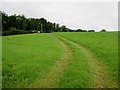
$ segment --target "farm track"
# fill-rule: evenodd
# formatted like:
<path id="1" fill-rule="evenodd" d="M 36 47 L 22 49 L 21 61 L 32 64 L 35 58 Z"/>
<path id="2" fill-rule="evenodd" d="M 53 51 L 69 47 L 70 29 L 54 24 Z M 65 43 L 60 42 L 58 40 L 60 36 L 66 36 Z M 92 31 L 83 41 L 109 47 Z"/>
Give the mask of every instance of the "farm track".
<path id="1" fill-rule="evenodd" d="M 55 88 L 59 85 L 56 84 L 59 82 L 59 78 L 63 75 L 65 70 L 69 64 L 71 60 L 72 56 L 72 51 L 70 47 L 69 48 L 69 44 L 72 44 L 73 45 L 82 51 L 87 58 L 88 60 L 89 66 L 88 66 L 90 69 L 91 76 L 89 77 L 91 77 L 90 84 L 90 88 L 112 88 L 117 87 L 117 85 L 116 81 L 112 80 L 108 72 L 106 71 L 108 71 L 106 66 L 104 65 L 102 61 L 97 58 L 90 50 L 83 46 L 81 46 L 81 45 L 74 42 L 61 36 L 53 34 L 55 35 L 52 36 L 56 37 L 57 41 L 59 41 L 65 50 L 66 51 L 62 54 L 64 54 L 56 63 L 48 73 L 46 76 L 39 80 L 38 81 L 35 85 L 35 87 L 44 88 Z"/>
<path id="2" fill-rule="evenodd" d="M 56 63 L 48 73 L 47 75 L 38 81 L 35 85 L 35 87 L 42 88 L 53 88 L 57 87 L 56 83 L 58 82 L 60 77 L 61 77 L 64 72 L 65 68 L 66 69 L 70 62 L 71 58 L 72 55 L 71 50 L 67 44 L 60 39 L 56 37 L 55 37 L 57 41 L 59 41 L 65 50 L 64 51 L 63 55 L 60 59 L 60 61 L 59 59 Z"/>
<path id="3" fill-rule="evenodd" d="M 96 57 L 90 50 L 83 46 L 81 46 L 81 45 L 74 42 L 61 36 L 59 36 L 63 39 L 65 39 L 63 40 L 72 44 L 81 50 L 87 58 L 89 62 L 88 61 L 89 65 L 88 67 L 90 67 L 90 71 L 92 75 L 91 77 L 91 81 L 90 82 L 91 88 L 117 88 L 117 84 L 115 80 L 111 79 L 111 77 L 107 71 L 108 71 L 106 65 L 105 67 L 105 63 L 104 65 L 103 62 Z"/>

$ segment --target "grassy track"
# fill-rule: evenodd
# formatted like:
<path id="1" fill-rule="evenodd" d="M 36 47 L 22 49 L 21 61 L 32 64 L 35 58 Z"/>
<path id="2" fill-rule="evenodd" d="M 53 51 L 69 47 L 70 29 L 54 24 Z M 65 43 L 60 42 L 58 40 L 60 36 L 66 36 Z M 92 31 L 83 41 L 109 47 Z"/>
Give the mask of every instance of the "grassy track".
<path id="1" fill-rule="evenodd" d="M 117 87 L 117 78 L 118 80 L 117 73 L 118 73 L 117 64 L 118 59 L 117 57 L 118 53 L 117 40 L 117 32 L 107 33 L 73 33 L 66 32 L 68 33 L 58 33 L 38 34 L 7 36 L 3 37 L 3 58 L 2 56 L 3 64 L 3 87 L 33 87 L 52 88 L 56 87 L 65 88 L 78 88 L 103 87 L 108 88 L 112 87 Z"/>
<path id="2" fill-rule="evenodd" d="M 59 59 L 61 60 L 58 60 L 55 64 L 54 66 L 53 64 L 53 66 L 46 76 L 41 79 L 36 82 L 38 83 L 34 83 L 36 84 L 32 87 L 46 88 L 53 88 L 58 87 L 57 82 L 58 82 L 60 77 L 61 77 L 64 72 L 64 71 L 69 64 L 71 59 L 72 53 L 71 55 L 71 50 L 68 45 L 67 45 L 63 42 L 61 41 L 63 40 L 59 40 L 57 39 L 61 44 L 63 46 L 64 50 L 63 56 Z"/>
<path id="3" fill-rule="evenodd" d="M 74 47 L 76 46 L 68 41 L 70 40 L 67 40 L 64 38 L 57 36 L 58 38 L 68 45 L 69 45 L 69 48 L 70 46 L 72 52 L 71 52 L 73 56 L 72 55 L 72 59 L 70 63 L 70 64 L 64 73 L 64 75 L 60 78 L 60 82 L 58 83 L 58 87 L 65 88 L 69 87 L 70 88 L 74 88 L 72 87 L 76 88 L 81 87 L 79 88 L 90 87 L 89 80 L 90 82 L 89 78 L 90 79 L 89 75 L 90 75 L 88 62 L 86 58 L 83 54 L 83 53 L 80 52 L 82 51 L 77 48 L 79 47 Z"/>
<path id="4" fill-rule="evenodd" d="M 90 83 L 88 87 L 96 88 L 100 88 L 98 87 L 104 88 L 108 87 L 110 88 L 117 87 L 117 83 L 114 81 L 112 79 L 109 75 L 109 73 L 108 73 L 105 65 L 99 60 L 98 61 L 98 57 L 97 59 L 96 56 L 92 54 L 89 50 L 90 49 L 88 49 L 73 42 L 68 40 L 69 39 L 63 39 L 70 43 L 74 45 L 74 47 L 75 47 L 81 50 L 81 54 L 82 52 L 86 57 L 87 60 L 88 58 L 87 62 L 88 60 L 88 65 L 90 69 L 89 68 L 90 72 L 87 74 L 91 75 L 89 78 L 85 77 L 87 79 L 91 78 L 91 79 Z M 75 77 L 74 80 L 76 79 L 77 81 L 81 82 L 84 80 L 80 79 L 82 80 L 77 80 Z M 82 63 L 84 63 L 84 59 L 80 59 L 80 58 L 76 60 L 81 60 L 83 61 Z M 74 85 L 73 87 L 77 87 L 79 86 L 75 86 L 78 84 Z M 74 77 L 69 77 L 69 80 L 72 78 Z M 80 66 L 83 64 L 79 63 Z M 70 73 L 73 73 L 71 72 L 67 71 Z M 82 56 L 80 55 L 79 55 L 80 57 Z M 75 67 L 74 65 L 73 69 Z M 78 69 L 81 70 L 81 69 L 82 68 Z M 81 77 L 81 75 L 78 76 Z M 66 83 L 69 84 L 69 83 L 70 82 Z M 65 75 L 64 78 L 65 80 Z M 63 85 L 65 84 L 64 82 Z M 74 62 L 76 62 L 75 60 Z"/>
<path id="5" fill-rule="evenodd" d="M 106 83 L 105 87 L 117 87 L 118 73 L 118 35 L 117 37 L 118 33 L 116 32 L 110 32 L 106 33 L 56 33 L 58 34 L 65 38 L 67 38 L 67 39 L 72 41 L 72 42 L 76 43 L 81 46 L 84 47 L 95 55 L 98 60 L 98 62 L 102 62 L 102 64 L 101 65 L 97 64 L 100 66 L 103 66 L 107 69 L 105 70 L 104 71 L 104 67 L 102 71 L 102 67 L 101 67 L 101 71 L 98 67 L 98 71 L 94 71 L 93 69 L 93 71 L 97 73 L 98 72 L 104 73 L 103 76 L 104 76 L 107 70 L 108 76 L 105 78 L 110 78 L 105 81 L 104 81 L 104 77 L 102 80 Z M 93 62 L 93 67 L 95 67 L 94 64 L 98 65 L 96 64 L 98 63 Z M 93 56 L 91 55 L 86 55 L 89 56 Z M 95 75 L 97 78 L 96 74 Z M 101 78 L 101 75 L 100 76 Z"/>

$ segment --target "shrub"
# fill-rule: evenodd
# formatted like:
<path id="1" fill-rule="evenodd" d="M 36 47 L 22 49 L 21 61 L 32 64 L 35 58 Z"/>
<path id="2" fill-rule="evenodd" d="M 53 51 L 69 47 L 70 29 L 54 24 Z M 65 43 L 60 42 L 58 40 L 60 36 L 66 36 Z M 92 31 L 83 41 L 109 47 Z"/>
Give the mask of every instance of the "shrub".
<path id="1" fill-rule="evenodd" d="M 87 30 L 78 29 L 74 32 L 87 32 Z"/>
<path id="2" fill-rule="evenodd" d="M 10 28 L 6 31 L 3 31 L 2 34 L 3 36 L 8 35 L 13 35 L 20 34 L 24 34 L 28 33 L 24 30 L 18 30 L 15 28 L 12 27 Z"/>
<path id="3" fill-rule="evenodd" d="M 99 32 L 107 32 L 105 31 L 107 30 L 103 29 Z"/>
<path id="4" fill-rule="evenodd" d="M 95 30 L 88 30 L 88 32 L 95 32 Z"/>

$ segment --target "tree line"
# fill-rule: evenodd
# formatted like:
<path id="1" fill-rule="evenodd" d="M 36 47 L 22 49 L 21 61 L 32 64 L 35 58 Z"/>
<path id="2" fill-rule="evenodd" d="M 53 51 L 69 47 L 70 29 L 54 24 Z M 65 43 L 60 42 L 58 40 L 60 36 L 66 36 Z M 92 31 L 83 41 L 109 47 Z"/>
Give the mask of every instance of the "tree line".
<path id="1" fill-rule="evenodd" d="M 5 12 L 2 12 L 0 11 L 2 18 L 2 35 L 10 35 L 19 34 L 34 33 L 38 33 L 36 32 L 40 31 L 40 33 L 44 33 L 57 32 L 95 32 L 95 30 L 87 30 L 89 31 L 80 29 L 75 30 L 67 28 L 65 25 L 60 26 L 58 23 L 53 23 L 49 21 L 48 21 L 44 18 L 27 18 L 23 15 L 16 15 L 16 14 L 8 16 Z"/>

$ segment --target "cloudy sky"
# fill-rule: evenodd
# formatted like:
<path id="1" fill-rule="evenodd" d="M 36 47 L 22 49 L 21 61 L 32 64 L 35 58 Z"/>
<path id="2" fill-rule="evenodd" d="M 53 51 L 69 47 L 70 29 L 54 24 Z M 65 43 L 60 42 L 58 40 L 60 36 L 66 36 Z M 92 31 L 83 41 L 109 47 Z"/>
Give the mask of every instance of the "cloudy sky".
<path id="1" fill-rule="evenodd" d="M 116 30 L 118 30 L 118 3 L 116 2 L 2 2 L 2 11 L 3 11 L 9 15 L 16 14 L 23 14 L 27 17 L 41 18 L 42 17 L 46 18 L 49 21 L 58 23 L 61 25 L 65 25 L 68 27 L 72 29 L 79 29 L 77 28 L 86 29 L 93 29 L 97 31 L 99 31 L 104 28 L 111 31 Z"/>

